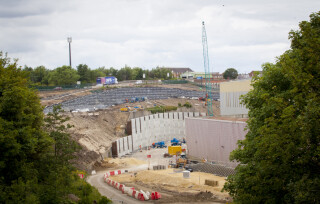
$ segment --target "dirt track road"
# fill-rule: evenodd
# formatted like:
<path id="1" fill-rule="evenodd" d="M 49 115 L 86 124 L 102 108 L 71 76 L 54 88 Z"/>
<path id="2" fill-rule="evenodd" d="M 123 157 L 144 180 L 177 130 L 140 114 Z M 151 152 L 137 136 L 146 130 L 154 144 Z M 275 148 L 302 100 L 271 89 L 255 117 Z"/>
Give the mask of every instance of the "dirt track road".
<path id="1" fill-rule="evenodd" d="M 100 193 L 102 195 L 107 197 L 112 200 L 113 203 L 118 204 L 118 203 L 125 204 L 141 204 L 141 201 L 138 201 L 135 199 L 126 195 L 127 194 L 122 194 L 122 192 L 108 185 L 104 182 L 103 177 L 104 172 L 99 172 L 95 175 L 93 175 L 88 177 L 87 182 L 96 187 Z"/>

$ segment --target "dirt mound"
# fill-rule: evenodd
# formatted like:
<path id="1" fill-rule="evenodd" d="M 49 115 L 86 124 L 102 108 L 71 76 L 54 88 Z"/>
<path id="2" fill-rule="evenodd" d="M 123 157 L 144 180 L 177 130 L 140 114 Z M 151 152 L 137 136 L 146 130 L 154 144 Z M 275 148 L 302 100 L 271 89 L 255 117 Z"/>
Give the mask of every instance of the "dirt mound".
<path id="1" fill-rule="evenodd" d="M 78 169 L 84 170 L 88 172 L 89 172 L 92 170 L 92 166 L 97 160 L 101 160 L 101 155 L 94 151 L 88 151 L 85 147 L 81 147 L 83 148 L 76 154 L 76 158 L 73 162 L 75 167 Z"/>
<path id="2" fill-rule="evenodd" d="M 67 122 L 74 126 L 71 130 L 72 135 L 75 140 L 80 144 L 90 151 L 94 151 L 100 154 L 104 157 L 108 156 L 107 153 L 108 149 L 111 147 L 111 143 L 116 139 L 125 136 L 125 132 L 124 128 L 119 128 L 124 126 L 125 127 L 130 113 L 121 112 L 118 110 L 109 109 L 109 110 L 98 111 L 93 114 L 85 113 L 68 113 L 70 117 L 70 121 Z"/>

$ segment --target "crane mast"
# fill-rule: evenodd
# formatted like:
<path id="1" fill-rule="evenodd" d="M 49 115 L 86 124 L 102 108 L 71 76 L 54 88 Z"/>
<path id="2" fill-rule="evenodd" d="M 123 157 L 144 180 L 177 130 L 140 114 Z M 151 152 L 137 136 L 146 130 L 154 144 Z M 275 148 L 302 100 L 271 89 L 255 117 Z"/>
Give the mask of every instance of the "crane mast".
<path id="1" fill-rule="evenodd" d="M 204 21 L 202 23 L 202 35 L 203 53 L 204 64 L 205 76 L 205 80 L 206 94 L 206 98 L 207 112 L 208 116 L 213 116 L 213 103 L 212 90 L 211 79 L 211 75 L 209 66 L 208 47 L 207 42 L 207 38 L 205 26 Z"/>

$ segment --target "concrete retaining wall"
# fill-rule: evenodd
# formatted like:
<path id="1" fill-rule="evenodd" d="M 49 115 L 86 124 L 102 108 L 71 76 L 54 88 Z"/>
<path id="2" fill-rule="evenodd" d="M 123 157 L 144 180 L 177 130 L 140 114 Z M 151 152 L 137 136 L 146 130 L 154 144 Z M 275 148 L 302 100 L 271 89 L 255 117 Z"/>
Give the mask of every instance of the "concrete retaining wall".
<path id="1" fill-rule="evenodd" d="M 171 140 L 175 138 L 181 139 L 186 137 L 185 132 L 185 119 L 194 117 L 205 116 L 207 113 L 191 112 L 172 112 L 168 113 L 160 113 L 137 118 L 131 119 L 132 131 L 132 135 L 126 137 L 120 138 L 116 140 L 117 144 L 117 148 L 118 158 L 133 151 L 139 150 L 140 146 L 143 148 L 150 145 L 154 142 L 167 141 Z"/>

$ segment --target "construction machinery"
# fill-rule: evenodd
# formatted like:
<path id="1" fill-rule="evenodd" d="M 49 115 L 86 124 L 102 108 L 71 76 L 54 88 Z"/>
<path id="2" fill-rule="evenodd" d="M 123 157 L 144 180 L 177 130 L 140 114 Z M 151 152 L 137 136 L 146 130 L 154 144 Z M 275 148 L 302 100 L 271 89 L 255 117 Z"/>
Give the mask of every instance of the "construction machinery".
<path id="1" fill-rule="evenodd" d="M 208 51 L 207 38 L 205 26 L 204 21 L 202 23 L 202 35 L 203 53 L 204 62 L 205 78 L 206 96 L 206 100 L 207 112 L 208 116 L 213 116 L 213 103 L 212 88 L 211 79 L 212 77 L 210 72 L 209 63 Z"/>
<path id="2" fill-rule="evenodd" d="M 182 151 L 182 147 L 180 146 L 168 146 L 168 154 L 172 155 L 176 155 L 179 154 L 180 155 Z"/>
<path id="3" fill-rule="evenodd" d="M 162 142 L 153 143 L 152 146 L 154 148 L 164 148 L 168 146 L 166 146 L 164 141 L 160 141 Z"/>
<path id="4" fill-rule="evenodd" d="M 120 108 L 120 111 L 123 112 L 128 112 L 129 111 L 128 108 Z"/>
<path id="5" fill-rule="evenodd" d="M 178 158 L 176 161 L 176 167 L 178 168 L 183 167 L 184 168 L 185 167 L 187 163 L 187 159 L 183 158 Z"/>
<path id="6" fill-rule="evenodd" d="M 178 139 L 174 138 L 171 140 L 171 146 L 181 146 L 181 143 Z"/>

